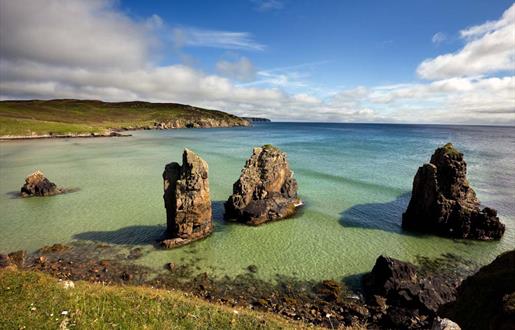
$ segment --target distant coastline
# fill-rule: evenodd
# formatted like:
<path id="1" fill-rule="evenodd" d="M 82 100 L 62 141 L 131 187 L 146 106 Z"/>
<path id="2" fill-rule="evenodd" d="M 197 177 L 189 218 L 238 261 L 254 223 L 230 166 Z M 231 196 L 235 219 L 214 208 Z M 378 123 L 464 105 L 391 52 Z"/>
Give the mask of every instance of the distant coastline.
<path id="1" fill-rule="evenodd" d="M 242 117 L 242 118 L 251 122 L 271 122 L 271 120 L 267 118 L 259 117 Z"/>
<path id="2" fill-rule="evenodd" d="M 128 136 L 118 133 L 123 131 L 183 128 L 205 128 L 250 126 L 251 121 L 222 111 L 205 109 L 187 105 L 172 103 L 154 103 L 137 101 L 129 102 L 106 102 L 94 100 L 57 99 L 48 100 L 0 101 L 0 140 L 40 139 L 49 138 L 72 138 L 111 137 Z"/>

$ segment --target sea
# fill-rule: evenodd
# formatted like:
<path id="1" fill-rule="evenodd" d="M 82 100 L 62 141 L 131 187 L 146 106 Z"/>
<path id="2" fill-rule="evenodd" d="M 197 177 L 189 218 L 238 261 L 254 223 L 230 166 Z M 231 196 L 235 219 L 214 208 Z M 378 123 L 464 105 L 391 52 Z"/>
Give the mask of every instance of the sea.
<path id="1" fill-rule="evenodd" d="M 273 123 L 256 123 L 253 127 L 133 131 L 131 137 L 50 139 L 0 142 L 0 253 L 23 249 L 32 252 L 45 245 L 60 243 L 109 244 L 124 249 L 142 248 L 144 255 L 133 262 L 160 270 L 169 262 L 194 264 L 197 271 L 219 276 L 235 276 L 247 272 L 248 265 L 255 265 L 259 278 L 272 279 L 282 275 L 311 280 L 352 278 L 370 270 L 379 254 L 413 262 L 425 258 L 436 258 L 451 254 L 481 265 L 489 262 L 502 252 L 515 248 L 515 127 L 312 123 Z M 413 179 L 418 167 L 428 162 L 434 150 L 449 141 L 463 153 L 468 166 L 468 178 L 482 204 L 497 209 L 500 219 L 506 226 L 506 233 L 500 241 L 485 242 L 451 239 L 403 231 L 401 227 L 401 217 L 409 202 Z M 299 184 L 299 194 L 305 204 L 293 218 L 254 227 L 223 221 L 224 205 L 253 147 L 271 143 L 287 153 L 290 166 Z M 180 161 L 184 148 L 190 148 L 208 162 L 215 231 L 208 238 L 177 249 L 165 250 L 156 247 L 156 242 L 164 233 L 166 220 L 163 197 L 162 173 L 167 162 Z M 45 198 L 19 198 L 17 194 L 26 176 L 38 169 L 57 185 L 78 190 L 71 193 Z"/>

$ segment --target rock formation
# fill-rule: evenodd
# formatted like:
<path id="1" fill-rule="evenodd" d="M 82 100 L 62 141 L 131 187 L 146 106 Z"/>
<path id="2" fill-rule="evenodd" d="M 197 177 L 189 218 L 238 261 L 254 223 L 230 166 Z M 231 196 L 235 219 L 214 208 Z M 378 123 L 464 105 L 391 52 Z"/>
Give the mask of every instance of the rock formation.
<path id="1" fill-rule="evenodd" d="M 441 278 L 435 277 L 422 277 L 417 274 L 417 268 L 412 264 L 387 257 L 379 256 L 371 272 L 363 276 L 363 286 L 367 300 L 370 304 L 383 312 L 383 316 L 377 322 L 386 328 L 428 328 L 432 323 L 433 319 L 437 316 L 436 312 L 441 305 L 454 299 L 455 289 Z"/>
<path id="2" fill-rule="evenodd" d="M 208 167 L 207 163 L 192 151 L 185 149 L 183 155 L 183 162 L 182 166 L 175 162 L 166 165 L 163 175 L 164 185 L 164 199 L 167 216 L 167 232 L 170 238 L 163 241 L 162 246 L 170 248 L 186 244 L 205 237 L 213 231 L 212 211 L 208 179 Z"/>
<path id="3" fill-rule="evenodd" d="M 38 170 L 26 177 L 24 186 L 22 186 L 20 195 L 23 197 L 42 196 L 50 196 L 60 194 L 65 192 L 64 188 L 59 188 L 53 183 L 47 179 L 41 171 Z"/>
<path id="4" fill-rule="evenodd" d="M 293 173 L 289 167 L 286 154 L 276 147 L 269 145 L 265 145 L 261 147 L 254 148 L 252 156 L 248 159 L 239 179 L 233 184 L 233 193 L 225 204 L 225 216 L 229 219 L 233 219 L 251 225 L 259 225 L 269 221 L 287 218 L 295 214 L 296 207 L 302 204 L 297 195 L 297 182 L 293 177 Z"/>
<path id="5" fill-rule="evenodd" d="M 429 164 L 425 164 L 419 168 L 414 179 L 411 199 L 407 209 L 403 216 L 402 227 L 406 229 L 432 233 L 448 237 L 484 240 L 500 239 L 506 227 L 499 221 L 496 210 L 486 207 L 480 210 L 480 203 L 466 177 L 466 164 L 462 154 L 449 143 L 437 149 L 432 156 Z"/>
<path id="6" fill-rule="evenodd" d="M 464 280 L 457 289 L 456 300 L 445 305 L 439 309 L 439 314 L 445 317 L 448 317 L 457 322 L 464 329 L 497 329 L 502 330 L 515 329 L 515 250 L 511 250 L 500 255 L 491 263 L 481 268 L 478 272 Z"/>

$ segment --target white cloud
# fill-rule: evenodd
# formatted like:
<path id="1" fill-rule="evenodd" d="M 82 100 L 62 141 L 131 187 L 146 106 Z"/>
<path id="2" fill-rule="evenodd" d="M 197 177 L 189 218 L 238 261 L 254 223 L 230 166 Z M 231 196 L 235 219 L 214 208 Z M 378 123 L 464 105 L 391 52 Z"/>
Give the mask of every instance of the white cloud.
<path id="1" fill-rule="evenodd" d="M 241 81 L 249 81 L 255 79 L 256 75 L 256 70 L 253 64 L 247 57 L 242 57 L 235 61 L 221 60 L 217 62 L 216 67 L 217 70 L 221 75 Z"/>
<path id="2" fill-rule="evenodd" d="M 370 87 L 360 86 L 343 90 L 323 100 L 309 92 L 314 89 L 308 80 L 310 68 L 328 62 L 317 62 L 256 72 L 257 81 L 236 85 L 231 79 L 246 79 L 251 77 L 254 67 L 248 58 L 240 57 L 233 61 L 219 61 L 217 68 L 222 75 L 207 74 L 189 65 L 158 65 L 154 55 L 161 56 L 158 36 L 167 25 L 158 15 L 139 21 L 126 16 L 111 0 L 80 1 L 76 0 L 0 1 L 0 99 L 23 98 L 82 98 L 112 101 L 140 100 L 166 102 L 177 102 L 223 110 L 240 115 L 269 117 L 278 120 L 384 122 L 495 123 L 515 123 L 515 76 L 490 77 L 457 74 L 427 83 L 412 83 Z M 193 35 L 189 29 L 174 30 L 176 46 L 180 48 L 193 44 L 223 48 L 264 49 L 247 34 L 215 33 L 204 31 Z M 505 23 L 499 23 L 509 16 L 509 12 L 501 20 L 465 30 L 462 34 L 470 44 L 507 29 Z M 497 67 L 504 59 L 497 56 Z"/>
<path id="3" fill-rule="evenodd" d="M 505 11 L 502 17 L 498 20 L 471 27 L 460 32 L 461 36 L 466 39 L 466 44 L 462 49 L 455 53 L 441 55 L 435 58 L 426 60 L 421 63 L 417 69 L 417 72 L 420 77 L 430 80 L 472 76 L 501 72 L 515 72 L 515 3 L 510 8 Z"/>
<path id="4" fill-rule="evenodd" d="M 438 45 L 447 40 L 447 37 L 445 33 L 441 32 L 436 32 L 432 37 L 432 42 L 437 45 Z"/>
<path id="5" fill-rule="evenodd" d="M 181 28 L 179 27 L 172 30 L 172 37 L 177 48 L 180 48 L 188 46 L 193 47 L 206 47 L 226 49 L 237 50 L 244 50 L 261 51 L 265 49 L 265 46 L 255 41 L 252 37 L 250 33 L 244 32 L 221 31 L 215 30 L 209 30 L 194 28 Z"/>
<path id="6" fill-rule="evenodd" d="M 256 6 L 256 10 L 264 12 L 267 11 L 277 10 L 281 9 L 285 6 L 284 5 L 283 1 L 277 0 L 252 0 L 252 2 L 254 2 Z"/>

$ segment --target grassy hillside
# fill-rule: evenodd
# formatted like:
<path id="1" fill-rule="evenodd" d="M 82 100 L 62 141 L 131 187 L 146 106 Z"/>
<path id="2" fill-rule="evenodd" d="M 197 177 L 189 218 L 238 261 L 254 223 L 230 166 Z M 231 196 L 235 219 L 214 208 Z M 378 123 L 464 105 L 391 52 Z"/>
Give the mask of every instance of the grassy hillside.
<path id="1" fill-rule="evenodd" d="M 142 287 L 120 286 L 106 286 L 84 282 L 76 282 L 74 288 L 65 289 L 58 280 L 42 273 L 11 270 L 0 270 L 0 329 L 138 329 L 302 329 L 307 327 L 300 323 L 289 322 L 274 315 L 239 309 L 235 312 L 233 308 L 209 303 L 182 293 Z"/>
<path id="2" fill-rule="evenodd" d="M 21 101 L 0 101 L 0 135 L 29 135 L 81 133 L 102 133 L 111 129 L 153 127 L 155 122 L 179 121 L 185 126 L 190 123 L 200 122 L 211 123 L 221 123 L 225 126 L 236 126 L 245 125 L 246 121 L 240 118 L 221 111 L 209 110 L 185 105 L 170 103 L 126 102 L 112 103 L 90 100 L 66 100 L 43 101 L 39 100 Z"/>

